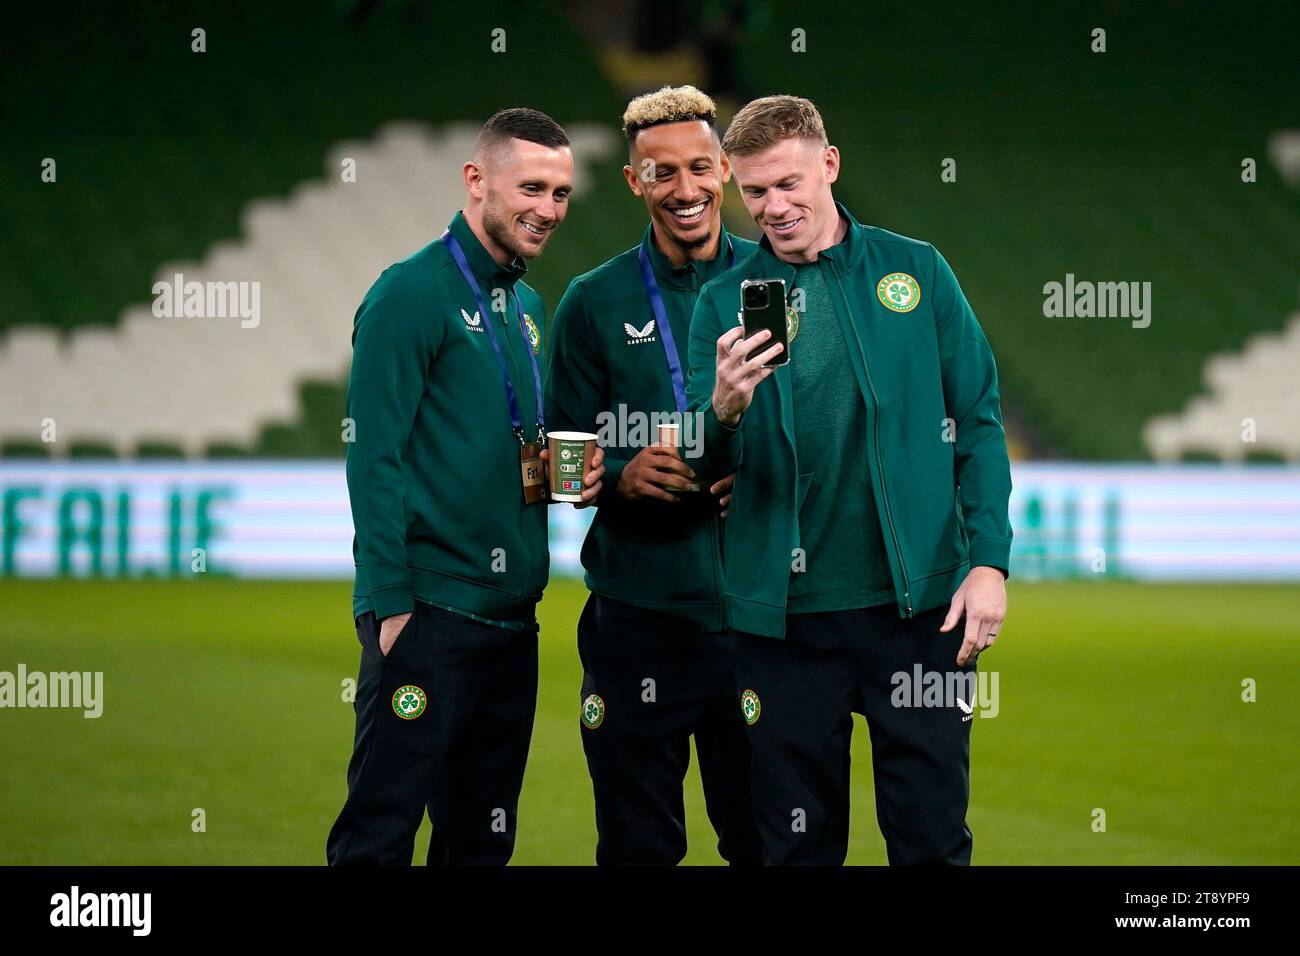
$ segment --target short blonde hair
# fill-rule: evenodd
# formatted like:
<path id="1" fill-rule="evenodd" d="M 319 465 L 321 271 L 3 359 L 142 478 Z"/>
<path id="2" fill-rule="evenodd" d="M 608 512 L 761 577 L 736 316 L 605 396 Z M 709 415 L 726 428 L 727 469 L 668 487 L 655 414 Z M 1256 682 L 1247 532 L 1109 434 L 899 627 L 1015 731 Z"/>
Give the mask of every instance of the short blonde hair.
<path id="1" fill-rule="evenodd" d="M 754 154 L 788 138 L 797 137 L 827 145 L 828 141 L 822 118 L 816 107 L 810 100 L 790 95 L 772 95 L 753 100 L 744 106 L 736 115 L 728 127 L 722 143 L 725 153 L 743 156 Z"/>
<path id="2" fill-rule="evenodd" d="M 660 124 L 700 120 L 716 129 L 716 105 L 710 97 L 692 85 L 684 85 L 679 87 L 665 86 L 657 91 L 638 96 L 629 103 L 623 115 L 623 131 L 630 144 L 641 130 Z"/>

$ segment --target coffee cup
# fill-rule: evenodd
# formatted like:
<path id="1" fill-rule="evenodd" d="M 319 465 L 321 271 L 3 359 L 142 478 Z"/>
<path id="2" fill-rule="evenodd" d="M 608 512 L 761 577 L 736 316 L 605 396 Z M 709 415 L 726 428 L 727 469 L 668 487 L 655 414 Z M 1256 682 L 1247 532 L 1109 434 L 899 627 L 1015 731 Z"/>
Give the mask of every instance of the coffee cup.
<path id="1" fill-rule="evenodd" d="M 658 444 L 663 447 L 670 447 L 678 450 L 678 456 L 680 459 L 680 443 L 681 425 L 674 423 L 661 423 L 658 427 Z M 700 484 L 691 482 L 687 486 L 687 491 L 694 492 L 700 491 Z"/>
<path id="2" fill-rule="evenodd" d="M 592 469 L 592 460 L 595 453 L 597 436 L 592 433 L 568 431 L 548 432 L 547 438 L 550 455 L 550 496 L 552 500 L 576 503 L 581 503 L 585 478 Z"/>

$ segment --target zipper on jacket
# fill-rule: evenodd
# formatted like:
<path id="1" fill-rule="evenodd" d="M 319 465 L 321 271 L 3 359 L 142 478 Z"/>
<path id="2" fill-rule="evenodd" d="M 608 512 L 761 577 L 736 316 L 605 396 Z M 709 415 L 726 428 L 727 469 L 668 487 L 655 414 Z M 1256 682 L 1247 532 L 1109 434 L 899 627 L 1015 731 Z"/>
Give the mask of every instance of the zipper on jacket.
<path id="1" fill-rule="evenodd" d="M 710 523 L 711 558 L 713 567 L 714 591 L 719 611 L 715 620 L 721 628 L 726 629 L 730 627 L 729 613 L 724 588 L 723 577 L 721 571 L 724 561 L 725 533 L 721 523 L 723 519 L 715 514 Z M 690 260 L 691 289 L 695 294 L 693 302 L 698 301 L 698 292 L 701 286 L 701 278 L 696 262 Z M 734 500 L 734 483 L 731 495 Z M 706 485 L 702 490 L 708 494 Z M 681 424 L 684 431 L 685 422 Z"/>
<path id="2" fill-rule="evenodd" d="M 861 347 L 861 341 L 859 336 L 859 344 L 863 360 L 864 376 L 876 407 L 873 416 L 873 443 L 886 517 L 890 533 L 893 540 L 904 581 L 904 601 L 907 618 L 913 618 L 913 610 L 910 593 L 910 581 L 907 574 L 902 551 L 892 516 L 886 484 L 886 475 L 880 455 L 879 430 L 880 410 L 880 402 L 871 377 L 865 348 Z M 832 266 L 831 270 L 845 307 L 849 326 L 853 328 L 853 314 L 837 271 Z"/>
<path id="3" fill-rule="evenodd" d="M 533 554 L 527 542 L 526 525 L 526 509 L 533 506 L 523 502 L 520 506 L 518 528 L 520 543 L 527 557 L 524 586 L 520 594 L 521 599 L 526 599 L 531 592 L 531 585 L 533 578 Z M 522 329 L 512 334 L 507 313 L 502 315 L 505 325 L 507 351 L 513 376 L 519 381 L 522 377 L 513 345 L 514 341 L 524 333 Z M 523 312 L 522 301 L 516 288 L 512 288 L 512 292 L 515 296 L 519 314 Z M 531 344 L 525 339 L 525 347 L 531 348 Z M 538 506 L 547 507 L 546 503 L 538 502 Z M 529 377 L 531 381 L 531 367 Z M 520 495 L 522 501 L 522 489 Z"/>

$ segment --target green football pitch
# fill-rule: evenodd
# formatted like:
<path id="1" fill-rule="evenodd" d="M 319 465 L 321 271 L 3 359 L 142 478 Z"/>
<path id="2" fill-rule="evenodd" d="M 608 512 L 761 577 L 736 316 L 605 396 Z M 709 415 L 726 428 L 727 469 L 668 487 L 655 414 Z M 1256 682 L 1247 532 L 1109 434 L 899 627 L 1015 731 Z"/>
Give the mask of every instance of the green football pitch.
<path id="1" fill-rule="evenodd" d="M 339 583 L 211 581 L 7 581 L 0 584 L 0 671 L 103 671 L 103 715 L 91 720 L 74 710 L 0 709 L 0 864 L 322 864 L 325 836 L 344 798 L 353 716 L 342 687 L 355 673 L 359 649 L 348 616 L 348 587 Z M 999 713 L 974 719 L 971 823 L 975 864 L 1294 864 L 1300 861 L 1300 823 L 1294 810 L 1300 787 L 1300 589 L 1268 586 L 1165 586 L 1119 583 L 1011 584 L 1009 620 L 995 649 L 982 656 L 979 669 L 998 673 Z M 595 842 L 591 790 L 581 746 L 578 711 L 580 675 L 573 630 L 586 593 L 578 582 L 555 581 L 541 606 L 541 669 L 537 719 L 520 808 L 517 864 L 589 864 Z M 853 744 L 853 821 L 849 863 L 884 863 L 870 783 L 870 741 L 859 717 Z M 686 781 L 690 863 L 719 863 L 694 765 Z M 425 820 L 415 858 L 422 862 L 430 831 Z M 191 829 L 194 809 L 205 812 L 205 831 Z M 1254 682 L 1256 701 L 1242 700 L 1246 679 Z"/>

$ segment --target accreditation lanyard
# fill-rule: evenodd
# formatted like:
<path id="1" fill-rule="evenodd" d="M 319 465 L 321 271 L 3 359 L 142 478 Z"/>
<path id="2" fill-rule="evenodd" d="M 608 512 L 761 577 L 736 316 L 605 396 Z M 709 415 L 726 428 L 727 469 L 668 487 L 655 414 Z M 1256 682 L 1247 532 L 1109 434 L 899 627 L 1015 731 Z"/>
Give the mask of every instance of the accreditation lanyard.
<path id="1" fill-rule="evenodd" d="M 649 255 L 644 244 L 641 245 L 638 256 L 643 284 L 657 325 L 665 352 L 678 412 L 685 415 L 687 404 L 684 379 L 679 356 L 660 290 L 654 274 Z M 728 239 L 728 257 L 727 268 L 734 266 L 735 254 L 730 239 Z"/>
<path id="2" fill-rule="evenodd" d="M 521 411 L 505 358 L 492 326 L 491 316 L 487 308 L 479 285 L 458 242 L 448 230 L 440 238 L 451 254 L 472 292 L 502 376 L 510 413 L 512 428 L 520 443 L 524 445 Z M 544 442 L 543 400 L 541 380 L 536 358 L 529 340 L 517 291 L 515 301 L 520 330 L 526 344 L 535 385 L 537 442 Z"/>

